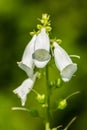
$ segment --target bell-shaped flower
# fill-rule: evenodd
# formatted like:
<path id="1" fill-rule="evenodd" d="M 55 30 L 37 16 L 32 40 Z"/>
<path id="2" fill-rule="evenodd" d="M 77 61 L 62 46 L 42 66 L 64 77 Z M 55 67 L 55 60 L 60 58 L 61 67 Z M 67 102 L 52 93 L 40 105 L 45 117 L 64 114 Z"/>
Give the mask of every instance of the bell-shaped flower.
<path id="1" fill-rule="evenodd" d="M 34 50 L 35 48 L 35 50 L 32 56 L 33 56 L 34 62 L 34 64 L 37 66 L 35 67 L 42 68 L 46 66 L 46 65 L 49 61 L 51 57 L 49 53 L 50 49 L 50 41 L 48 36 L 46 32 L 46 29 L 44 28 L 42 28 L 41 32 L 38 34 L 36 40 Z"/>
<path id="2" fill-rule="evenodd" d="M 29 77 L 32 77 L 33 73 L 34 63 L 33 62 L 32 55 L 34 52 L 34 47 L 36 39 L 36 35 L 33 36 L 33 37 L 26 47 L 23 54 L 22 61 L 21 62 L 17 62 L 19 67 L 26 72 Z"/>
<path id="3" fill-rule="evenodd" d="M 37 74 L 36 72 L 32 78 L 28 78 L 25 80 L 23 82 L 19 87 L 12 91 L 14 92 L 14 93 L 18 95 L 18 96 L 21 100 L 22 106 L 24 106 L 27 98 L 27 95 L 31 90 L 33 86 L 36 79 Z"/>
<path id="4" fill-rule="evenodd" d="M 69 56 L 63 48 L 59 46 L 56 42 L 53 43 L 54 49 L 54 56 L 56 67 L 59 69 L 61 77 L 62 77 L 62 80 L 66 82 L 70 80 L 74 73 L 76 72 L 77 68 L 77 64 L 73 63 Z"/>

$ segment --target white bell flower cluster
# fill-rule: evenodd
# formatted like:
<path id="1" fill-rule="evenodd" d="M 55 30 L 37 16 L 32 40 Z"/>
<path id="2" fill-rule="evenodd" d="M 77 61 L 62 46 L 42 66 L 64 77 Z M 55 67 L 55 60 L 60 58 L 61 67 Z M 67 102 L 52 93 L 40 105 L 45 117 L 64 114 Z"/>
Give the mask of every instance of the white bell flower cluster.
<path id="1" fill-rule="evenodd" d="M 19 67 L 23 70 L 25 71 L 28 76 L 28 79 L 24 80 L 24 81 L 19 87 L 12 91 L 18 95 L 21 100 L 22 106 L 24 106 L 26 101 L 27 95 L 29 93 L 33 86 L 35 82 L 37 75 L 38 75 L 36 71 L 36 73 L 34 73 L 34 69 L 35 67 L 40 68 L 44 68 L 48 63 L 51 59 L 50 48 L 50 39 L 47 33 L 45 28 L 42 28 L 39 34 L 34 34 L 31 40 L 26 47 L 23 54 L 21 62 L 17 62 Z M 66 51 L 56 42 L 54 40 L 53 45 L 53 55 L 56 67 L 57 67 L 60 72 L 61 77 L 64 82 L 65 82 L 69 81 L 75 72 L 76 72 L 77 68 L 77 64 L 73 63 Z"/>

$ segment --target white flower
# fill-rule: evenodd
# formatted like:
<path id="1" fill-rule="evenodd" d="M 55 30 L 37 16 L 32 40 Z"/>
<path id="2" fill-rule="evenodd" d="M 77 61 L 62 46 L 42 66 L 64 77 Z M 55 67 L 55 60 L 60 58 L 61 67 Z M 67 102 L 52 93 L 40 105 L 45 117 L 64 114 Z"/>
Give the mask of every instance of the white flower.
<path id="1" fill-rule="evenodd" d="M 23 82 L 19 87 L 12 91 L 14 92 L 14 93 L 18 95 L 18 96 L 21 100 L 22 106 L 24 106 L 27 98 L 27 94 L 29 93 L 33 86 L 37 75 L 37 73 L 31 78 L 33 79 L 29 78 L 27 79 L 23 81 Z"/>
<path id="2" fill-rule="evenodd" d="M 62 78 L 62 80 L 66 82 L 70 80 L 74 73 L 76 72 L 77 68 L 77 64 L 73 63 L 69 56 L 64 49 L 59 46 L 56 42 L 53 43 L 54 49 L 54 57 L 56 66 L 59 70 Z"/>
<path id="3" fill-rule="evenodd" d="M 33 62 L 32 55 L 34 51 L 34 47 L 36 39 L 36 35 L 33 36 L 33 37 L 26 47 L 23 54 L 22 61 L 21 62 L 17 62 L 19 67 L 25 71 L 29 77 L 32 77 L 33 73 L 34 63 Z"/>
<path id="4" fill-rule="evenodd" d="M 35 45 L 35 49 L 34 47 L 35 51 L 33 55 L 34 63 L 36 66 L 36 67 L 41 68 L 45 67 L 48 62 L 49 62 L 50 58 L 49 52 L 50 48 L 50 41 L 48 36 L 46 32 L 46 29 L 44 28 L 42 28 L 41 32 L 38 34 L 36 40 Z"/>

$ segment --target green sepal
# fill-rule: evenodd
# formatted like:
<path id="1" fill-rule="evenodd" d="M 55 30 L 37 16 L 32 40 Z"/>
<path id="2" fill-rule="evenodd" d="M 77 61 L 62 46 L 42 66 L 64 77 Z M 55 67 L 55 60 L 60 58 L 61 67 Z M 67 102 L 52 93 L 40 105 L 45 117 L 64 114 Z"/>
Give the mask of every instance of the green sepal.
<path id="1" fill-rule="evenodd" d="M 45 102 L 45 95 L 43 93 L 42 95 L 38 94 L 37 96 L 37 100 L 40 104 L 44 104 Z"/>

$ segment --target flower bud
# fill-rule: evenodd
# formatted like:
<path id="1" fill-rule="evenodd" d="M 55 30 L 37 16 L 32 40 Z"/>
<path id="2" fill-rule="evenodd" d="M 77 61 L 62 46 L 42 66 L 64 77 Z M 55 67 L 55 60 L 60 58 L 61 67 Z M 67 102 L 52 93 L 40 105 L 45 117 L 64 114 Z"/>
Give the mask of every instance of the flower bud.
<path id="1" fill-rule="evenodd" d="M 49 26 L 46 27 L 47 32 L 49 32 L 53 29 Z"/>
<path id="2" fill-rule="evenodd" d="M 37 29 L 41 29 L 42 27 L 42 25 L 38 24 L 37 25 Z"/>
<path id="3" fill-rule="evenodd" d="M 41 79 L 42 75 L 41 73 L 38 73 L 37 78 L 40 79 Z"/>
<path id="4" fill-rule="evenodd" d="M 58 88 L 62 87 L 63 83 L 61 79 L 59 77 L 57 80 L 56 87 Z"/>
<path id="5" fill-rule="evenodd" d="M 37 96 L 37 100 L 40 104 L 44 104 L 45 102 L 45 95 L 43 93 L 42 95 L 38 94 Z"/>
<path id="6" fill-rule="evenodd" d="M 61 100 L 58 104 L 58 109 L 61 109 L 62 110 L 66 108 L 67 104 L 67 103 L 66 99 Z"/>

